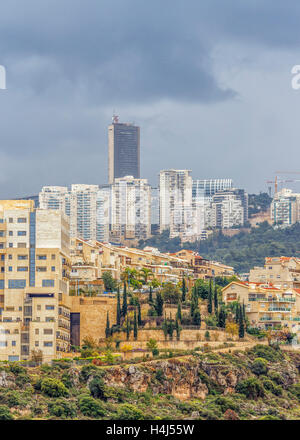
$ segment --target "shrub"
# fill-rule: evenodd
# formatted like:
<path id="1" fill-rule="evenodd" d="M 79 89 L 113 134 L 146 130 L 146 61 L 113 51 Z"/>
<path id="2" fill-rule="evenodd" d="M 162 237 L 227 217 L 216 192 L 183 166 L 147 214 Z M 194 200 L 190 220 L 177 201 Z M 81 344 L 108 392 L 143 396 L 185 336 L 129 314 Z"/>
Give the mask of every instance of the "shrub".
<path id="1" fill-rule="evenodd" d="M 18 391 L 14 390 L 10 390 L 5 396 L 5 400 L 7 404 L 9 407 L 22 406 L 26 406 L 26 399 L 24 399 L 22 395 Z"/>
<path id="2" fill-rule="evenodd" d="M 12 420 L 13 418 L 13 417 L 9 409 L 6 405 L 0 405 L 0 420 Z"/>
<path id="3" fill-rule="evenodd" d="M 141 410 L 135 406 L 131 404 L 126 403 L 124 404 L 119 405 L 117 412 L 116 419 L 119 420 L 144 420 L 144 416 Z"/>
<path id="4" fill-rule="evenodd" d="M 262 382 L 265 389 L 265 390 L 269 391 L 273 393 L 275 389 L 275 385 L 274 384 L 271 380 L 267 379 L 264 379 L 266 380 L 262 380 L 264 381 Z"/>
<path id="5" fill-rule="evenodd" d="M 276 371 L 269 371 L 268 374 L 269 378 L 274 382 L 279 385 L 282 384 L 283 384 L 283 380 L 280 374 Z"/>
<path id="6" fill-rule="evenodd" d="M 90 376 L 91 376 L 96 373 L 99 369 L 94 365 L 86 365 L 82 367 L 80 374 L 80 379 L 84 382 L 86 382 Z"/>
<path id="7" fill-rule="evenodd" d="M 210 339 L 210 335 L 209 331 L 206 331 L 204 337 L 205 335 L 205 338 L 208 342 Z"/>
<path id="8" fill-rule="evenodd" d="M 13 373 L 17 375 L 22 373 L 25 374 L 26 374 L 26 369 L 20 365 L 16 362 L 11 364 L 10 365 L 10 371 Z"/>
<path id="9" fill-rule="evenodd" d="M 48 403 L 48 409 L 50 414 L 57 417 L 64 418 L 69 417 L 67 418 L 72 418 L 76 416 L 76 407 L 73 403 L 68 401 L 67 399 L 60 398 L 55 400 Z"/>
<path id="10" fill-rule="evenodd" d="M 158 369 L 156 372 L 155 377 L 158 382 L 161 382 L 165 380 L 165 375 L 162 369 Z"/>
<path id="11" fill-rule="evenodd" d="M 84 395 L 79 398 L 79 408 L 82 414 L 89 417 L 100 417 L 105 415 L 105 410 L 102 402 L 93 398 L 93 397 L 86 395 Z"/>
<path id="12" fill-rule="evenodd" d="M 251 354 L 255 355 L 255 357 L 263 358 L 270 362 L 275 362 L 279 361 L 283 359 L 283 356 L 281 352 L 271 347 L 266 345 L 259 344 L 250 349 L 248 353 L 251 355 Z"/>
<path id="13" fill-rule="evenodd" d="M 236 413 L 236 412 L 230 409 L 227 409 L 225 413 L 224 414 L 224 419 L 227 420 L 239 420 L 239 416 Z"/>
<path id="14" fill-rule="evenodd" d="M 16 385 L 20 387 L 23 387 L 25 384 L 30 382 L 30 379 L 25 370 L 25 373 L 22 373 L 24 372 L 18 374 L 15 381 Z"/>
<path id="15" fill-rule="evenodd" d="M 60 380 L 52 378 L 46 378 L 41 381 L 41 391 L 45 394 L 51 397 L 61 397 L 66 396 L 68 395 L 68 391 L 66 387 Z"/>
<path id="16" fill-rule="evenodd" d="M 224 396 L 219 396 L 215 398 L 214 403 L 219 406 L 221 410 L 223 413 L 227 411 L 227 410 L 231 410 L 235 411 L 238 409 L 238 405 L 234 402 L 234 400 L 228 397 Z"/>
<path id="17" fill-rule="evenodd" d="M 296 383 L 296 384 L 290 386 L 288 389 L 300 402 L 300 383 Z"/>
<path id="18" fill-rule="evenodd" d="M 267 373 L 268 369 L 268 367 L 266 359 L 262 358 L 256 358 L 252 364 L 251 369 L 254 374 L 258 375 L 262 375 Z"/>
<path id="19" fill-rule="evenodd" d="M 201 410 L 200 417 L 201 415 L 201 419 L 210 420 L 219 420 L 221 416 L 221 413 L 219 409 L 206 409 L 202 411 Z"/>
<path id="20" fill-rule="evenodd" d="M 242 381 L 237 384 L 236 389 L 237 392 L 243 394 L 247 397 L 251 399 L 256 399 L 264 396 L 264 389 L 262 385 L 259 380 L 253 377 L 252 377 Z"/>
<path id="21" fill-rule="evenodd" d="M 103 399 L 104 397 L 104 393 L 105 385 L 103 380 L 101 377 L 97 376 L 98 377 L 94 377 L 89 384 L 89 388 L 91 393 L 93 397 Z"/>

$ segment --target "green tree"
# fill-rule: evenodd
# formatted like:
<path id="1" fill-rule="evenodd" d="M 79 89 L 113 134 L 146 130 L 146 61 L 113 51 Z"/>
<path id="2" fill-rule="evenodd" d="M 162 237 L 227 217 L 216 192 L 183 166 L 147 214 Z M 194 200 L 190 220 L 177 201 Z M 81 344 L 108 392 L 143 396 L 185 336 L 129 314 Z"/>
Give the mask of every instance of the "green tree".
<path id="1" fill-rule="evenodd" d="M 209 284 L 208 302 L 207 309 L 209 314 L 211 314 L 213 309 L 212 303 L 213 298 L 212 285 L 212 279 L 210 279 Z"/>
<path id="2" fill-rule="evenodd" d="M 183 320 L 182 319 L 181 303 L 179 300 L 177 308 L 177 312 L 176 316 L 179 321 Z"/>
<path id="3" fill-rule="evenodd" d="M 217 316 L 218 308 L 218 290 L 217 285 L 215 282 L 214 291 L 214 307 L 215 313 Z"/>
<path id="4" fill-rule="evenodd" d="M 201 324 L 201 315 L 199 309 L 197 309 L 194 313 L 192 323 L 196 326 L 200 326 Z"/>
<path id="5" fill-rule="evenodd" d="M 183 276 L 182 283 L 182 297 L 181 299 L 183 303 L 185 302 L 186 298 L 186 281 L 184 277 Z"/>
<path id="6" fill-rule="evenodd" d="M 128 304 L 127 303 L 127 291 L 126 282 L 124 282 L 123 291 L 123 298 L 122 309 L 121 313 L 124 318 L 125 318 L 125 317 L 127 313 Z"/>
<path id="7" fill-rule="evenodd" d="M 225 328 L 226 326 L 226 313 L 224 307 L 221 307 L 221 308 L 218 314 L 218 326 L 221 328 Z"/>
<path id="8" fill-rule="evenodd" d="M 152 287 L 153 286 L 150 286 L 149 291 L 149 297 L 148 301 L 149 305 L 152 305 L 153 303 Z"/>
<path id="9" fill-rule="evenodd" d="M 172 283 L 170 282 L 168 282 L 163 286 L 162 291 L 162 295 L 164 302 L 173 304 L 177 304 L 179 300 L 180 296 L 180 291 L 178 287 Z"/>
<path id="10" fill-rule="evenodd" d="M 180 336 L 181 328 L 179 324 L 179 320 L 177 316 L 175 323 L 175 325 L 176 337 L 178 341 L 180 340 Z"/>
<path id="11" fill-rule="evenodd" d="M 121 322 L 121 312 L 120 295 L 120 291 L 118 286 L 117 297 L 117 309 L 116 320 L 117 326 L 120 326 Z"/>
<path id="12" fill-rule="evenodd" d="M 163 312 L 163 304 L 164 302 L 162 296 L 160 292 L 157 292 L 156 294 L 154 307 L 155 307 L 156 312 L 157 316 L 162 316 Z"/>
<path id="13" fill-rule="evenodd" d="M 130 336 L 130 328 L 129 319 L 127 315 L 126 322 L 126 335 L 127 341 L 129 340 Z"/>
<path id="14" fill-rule="evenodd" d="M 244 321 L 241 308 L 240 306 L 239 319 L 239 338 L 244 338 L 245 332 Z"/>
<path id="15" fill-rule="evenodd" d="M 134 335 L 134 339 L 137 340 L 138 334 L 138 330 L 137 317 L 136 308 L 134 311 L 134 324 L 133 329 Z"/>
<path id="16" fill-rule="evenodd" d="M 102 274 L 102 278 L 104 285 L 106 291 L 114 291 L 116 288 L 116 280 L 114 279 L 113 278 L 110 272 L 107 271 Z"/>
<path id="17" fill-rule="evenodd" d="M 141 326 L 142 324 L 141 308 L 140 302 L 139 301 L 137 305 L 138 315 L 138 326 Z"/>
<path id="18" fill-rule="evenodd" d="M 106 325 L 105 332 L 106 338 L 110 338 L 109 337 L 111 334 L 110 323 L 109 318 L 109 314 L 107 311 L 107 316 Z"/>

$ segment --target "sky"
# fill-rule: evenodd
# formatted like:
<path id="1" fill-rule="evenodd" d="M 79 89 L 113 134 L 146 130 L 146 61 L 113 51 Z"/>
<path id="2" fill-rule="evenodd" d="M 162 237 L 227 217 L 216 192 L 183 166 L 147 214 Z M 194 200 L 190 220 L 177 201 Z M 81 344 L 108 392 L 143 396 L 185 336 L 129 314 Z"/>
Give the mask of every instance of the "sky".
<path id="1" fill-rule="evenodd" d="M 300 3 L 296 0 L 277 2 L 270 0 L 201 0 L 113 0 L 2 0 L 0 7 L 0 64 L 6 68 L 6 90 L 0 89 L 0 199 L 36 195 L 44 185 L 69 185 L 73 183 L 106 184 L 108 177 L 107 128 L 114 112 L 120 116 L 120 122 L 133 122 L 141 127 L 141 177 L 148 178 L 153 187 L 157 185 L 159 170 L 168 168 L 191 169 L 193 178 L 232 178 L 235 186 L 252 193 L 269 190 L 267 180 L 274 180 L 275 171 L 300 172 L 300 91 L 292 88 L 292 67 L 300 63 Z M 283 179 L 300 179 L 300 175 L 278 174 Z M 300 192 L 300 182 L 284 184 Z"/>

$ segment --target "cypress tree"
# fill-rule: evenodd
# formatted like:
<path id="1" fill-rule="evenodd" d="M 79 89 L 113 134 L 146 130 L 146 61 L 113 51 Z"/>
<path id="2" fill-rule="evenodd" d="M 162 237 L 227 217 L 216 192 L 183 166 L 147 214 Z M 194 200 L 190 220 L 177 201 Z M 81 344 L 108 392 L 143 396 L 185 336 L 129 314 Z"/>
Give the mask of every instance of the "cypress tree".
<path id="1" fill-rule="evenodd" d="M 193 325 L 198 326 L 202 325 L 201 324 L 201 315 L 199 309 L 197 309 L 194 314 L 193 317 Z"/>
<path id="2" fill-rule="evenodd" d="M 111 333 L 110 326 L 109 317 L 109 313 L 107 312 L 106 328 L 105 331 L 106 338 L 108 338 L 109 337 Z"/>
<path id="3" fill-rule="evenodd" d="M 180 329 L 178 317 L 176 319 L 175 327 L 176 333 L 176 337 L 179 342 L 180 338 Z"/>
<path id="4" fill-rule="evenodd" d="M 182 283 L 182 302 L 185 302 L 186 298 L 186 282 L 184 277 L 183 276 Z"/>
<path id="5" fill-rule="evenodd" d="M 141 326 L 142 325 L 141 310 L 141 306 L 139 302 L 138 303 L 138 307 L 137 305 L 138 309 L 138 326 Z"/>
<path id="6" fill-rule="evenodd" d="M 157 292 L 155 300 L 155 308 L 157 315 L 158 316 L 162 316 L 163 312 L 163 300 L 162 296 L 160 292 Z"/>
<path id="7" fill-rule="evenodd" d="M 207 309 L 209 314 L 213 313 L 212 312 L 213 307 L 212 306 L 212 279 L 210 279 L 209 287 L 208 300 L 208 304 Z"/>
<path id="8" fill-rule="evenodd" d="M 178 304 L 176 317 L 180 322 L 182 319 L 181 306 L 181 302 L 179 300 Z"/>
<path id="9" fill-rule="evenodd" d="M 239 338 L 244 338 L 245 333 L 244 320 L 242 314 L 242 310 L 240 310 L 239 319 Z"/>
<path id="10" fill-rule="evenodd" d="M 148 301 L 150 305 L 153 303 L 152 288 L 152 286 L 150 286 L 149 294 L 149 298 Z"/>
<path id="11" fill-rule="evenodd" d="M 126 283 L 124 282 L 123 294 L 123 298 L 122 311 L 121 313 L 124 318 L 125 318 L 125 317 L 127 313 L 127 292 Z"/>
<path id="12" fill-rule="evenodd" d="M 218 306 L 218 296 L 217 285 L 215 282 L 214 295 L 214 305 L 215 313 L 217 316 Z"/>
<path id="13" fill-rule="evenodd" d="M 226 326 L 226 313 L 223 307 L 222 307 L 220 311 L 219 310 L 218 319 L 218 326 L 221 328 L 225 328 Z"/>
<path id="14" fill-rule="evenodd" d="M 127 315 L 126 326 L 126 333 L 127 341 L 129 340 L 130 334 L 130 329 L 128 316 Z"/>
<path id="15" fill-rule="evenodd" d="M 165 315 L 164 320 L 162 326 L 162 327 L 164 334 L 165 340 L 167 340 L 168 330 L 168 324 L 166 318 L 166 317 Z"/>
<path id="16" fill-rule="evenodd" d="M 235 322 L 238 324 L 240 320 L 240 304 L 238 303 L 235 310 Z"/>
<path id="17" fill-rule="evenodd" d="M 134 339 L 137 340 L 138 332 L 137 318 L 136 309 L 134 311 Z"/>
<path id="18" fill-rule="evenodd" d="M 118 287 L 117 296 L 117 326 L 120 326 L 121 322 L 121 313 L 120 296 L 120 292 Z"/>

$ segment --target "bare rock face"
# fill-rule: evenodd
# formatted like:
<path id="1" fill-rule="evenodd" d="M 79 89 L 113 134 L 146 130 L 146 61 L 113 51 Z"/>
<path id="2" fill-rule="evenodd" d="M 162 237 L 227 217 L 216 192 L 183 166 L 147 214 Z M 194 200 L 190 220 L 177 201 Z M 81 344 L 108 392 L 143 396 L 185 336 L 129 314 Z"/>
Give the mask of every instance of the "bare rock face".
<path id="1" fill-rule="evenodd" d="M 15 388 L 16 386 L 15 382 L 15 378 L 13 374 L 8 373 L 5 371 L 0 371 L 0 387 L 9 388 Z"/>
<path id="2" fill-rule="evenodd" d="M 71 367 L 68 372 L 70 380 L 72 384 L 72 386 L 77 387 L 79 386 L 80 382 L 79 378 L 80 374 L 80 372 L 77 368 L 73 367 Z"/>

